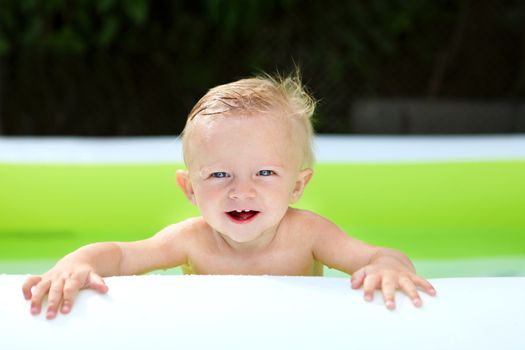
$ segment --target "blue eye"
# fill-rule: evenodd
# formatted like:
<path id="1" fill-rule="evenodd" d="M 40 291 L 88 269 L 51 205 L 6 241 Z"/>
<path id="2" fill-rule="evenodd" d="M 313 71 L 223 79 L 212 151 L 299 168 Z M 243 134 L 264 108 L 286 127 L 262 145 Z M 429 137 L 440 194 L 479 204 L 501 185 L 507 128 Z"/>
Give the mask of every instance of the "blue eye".
<path id="1" fill-rule="evenodd" d="M 214 172 L 209 176 L 217 178 L 222 178 L 229 177 L 229 174 L 225 172 Z"/>
<path id="2" fill-rule="evenodd" d="M 275 172 L 271 170 L 262 170 L 258 172 L 258 175 L 263 176 L 270 176 L 275 174 Z"/>

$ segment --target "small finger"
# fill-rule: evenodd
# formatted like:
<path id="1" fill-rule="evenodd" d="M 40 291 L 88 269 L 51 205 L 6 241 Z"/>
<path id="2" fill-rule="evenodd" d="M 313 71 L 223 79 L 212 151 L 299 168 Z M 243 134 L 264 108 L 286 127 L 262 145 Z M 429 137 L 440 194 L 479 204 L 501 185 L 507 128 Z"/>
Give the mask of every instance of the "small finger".
<path id="1" fill-rule="evenodd" d="M 75 298 L 80 290 L 81 286 L 81 282 L 75 279 L 70 278 L 65 281 L 63 292 L 63 299 L 61 311 L 64 314 L 68 313 L 71 309 Z"/>
<path id="2" fill-rule="evenodd" d="M 412 301 L 413 303 L 416 307 L 420 307 L 422 305 L 422 301 L 417 290 L 417 288 L 411 279 L 405 277 L 400 279 L 399 283 L 401 288 L 407 295 Z"/>
<path id="3" fill-rule="evenodd" d="M 369 301 L 373 301 L 374 291 L 378 288 L 380 281 L 380 277 L 377 275 L 369 275 L 364 279 L 363 286 L 364 292 L 364 296 L 365 300 Z"/>
<path id="4" fill-rule="evenodd" d="M 59 307 L 62 300 L 64 284 L 64 279 L 60 279 L 54 282 L 53 282 L 50 288 L 48 296 L 48 306 L 46 314 L 46 319 L 53 319 L 56 315 Z"/>
<path id="5" fill-rule="evenodd" d="M 353 289 L 357 289 L 361 287 L 363 284 L 364 279 L 366 275 L 365 269 L 363 268 L 353 273 L 351 277 L 351 285 Z"/>
<path id="6" fill-rule="evenodd" d="M 44 297 L 47 293 L 49 289 L 51 284 L 51 280 L 41 280 L 33 289 L 31 300 L 31 313 L 34 315 L 40 314 L 42 302 Z"/>
<path id="7" fill-rule="evenodd" d="M 87 286 L 87 287 L 95 290 L 100 293 L 106 293 L 108 290 L 108 288 L 104 281 L 102 277 L 97 274 L 93 272 L 91 272 L 89 278 L 89 282 Z"/>
<path id="8" fill-rule="evenodd" d="M 393 278 L 386 276 L 382 278 L 381 286 L 382 292 L 385 305 L 389 310 L 391 310 L 395 309 L 395 293 L 397 286 Z"/>
<path id="9" fill-rule="evenodd" d="M 413 275 L 411 279 L 413 279 L 412 280 L 416 286 L 421 288 L 428 294 L 432 296 L 434 296 L 437 294 L 435 289 L 432 284 L 425 279 L 418 276 L 417 275 Z"/>
<path id="10" fill-rule="evenodd" d="M 33 286 L 37 285 L 42 279 L 40 276 L 30 276 L 24 283 L 22 287 L 23 294 L 25 299 L 28 300 L 32 299 L 32 294 L 31 290 Z"/>

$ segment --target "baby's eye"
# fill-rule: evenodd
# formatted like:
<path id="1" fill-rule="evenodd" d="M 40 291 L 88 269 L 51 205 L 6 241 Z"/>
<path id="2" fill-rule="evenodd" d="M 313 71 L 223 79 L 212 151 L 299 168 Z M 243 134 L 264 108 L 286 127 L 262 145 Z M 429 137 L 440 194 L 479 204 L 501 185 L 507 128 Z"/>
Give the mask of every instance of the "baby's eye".
<path id="1" fill-rule="evenodd" d="M 222 178 L 229 177 L 229 174 L 225 172 L 214 172 L 209 176 L 217 178 Z"/>
<path id="2" fill-rule="evenodd" d="M 263 176 L 270 176 L 275 174 L 275 172 L 271 170 L 262 170 L 258 172 L 258 175 Z"/>

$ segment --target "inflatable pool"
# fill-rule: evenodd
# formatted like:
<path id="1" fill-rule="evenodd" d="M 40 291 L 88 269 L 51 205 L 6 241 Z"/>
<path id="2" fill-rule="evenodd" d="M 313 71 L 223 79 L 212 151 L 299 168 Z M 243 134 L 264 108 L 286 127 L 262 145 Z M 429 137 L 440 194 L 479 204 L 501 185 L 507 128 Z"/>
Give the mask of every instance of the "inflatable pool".
<path id="1" fill-rule="evenodd" d="M 398 294 L 396 311 L 387 311 L 378 294 L 372 303 L 363 301 L 362 290 L 351 290 L 348 279 L 321 277 L 222 276 L 147 276 L 106 278 L 110 291 L 104 296 L 92 291 L 81 291 L 71 313 L 66 316 L 60 315 L 52 321 L 45 320 L 45 314 L 33 317 L 29 311 L 29 302 L 22 297 L 21 286 L 26 275 L 1 275 L 0 280 L 0 298 L 3 302 L 0 314 L 0 349 L 12 350 L 41 349 L 77 349 L 81 350 L 106 349 L 304 349 L 371 349 L 424 349 L 429 350 L 460 349 L 492 350 L 496 349 L 525 350 L 525 297 L 525 278 L 463 278 L 430 280 L 439 293 L 435 298 L 422 294 L 424 305 L 416 309 L 404 295 Z"/>
<path id="2" fill-rule="evenodd" d="M 416 309 L 404 295 L 398 294 L 396 311 L 387 311 L 378 295 L 372 303 L 364 302 L 361 290 L 351 290 L 348 278 L 245 276 L 165 276 L 113 277 L 105 279 L 110 289 L 106 296 L 82 290 L 71 314 L 47 322 L 44 315 L 32 316 L 20 290 L 27 273 L 40 274 L 66 253 L 88 242 L 145 238 L 169 223 L 197 214 L 178 191 L 174 179 L 175 170 L 181 166 L 180 144 L 172 138 L 118 140 L 88 139 L 34 139 L 0 138 L 0 273 L 12 273 L 0 276 L 0 349 L 145 349 L 436 349 L 525 350 L 525 277 L 430 278 L 439 295 L 434 298 L 422 294 L 424 306 Z M 413 259 L 420 274 L 425 277 L 476 276 L 525 276 L 525 136 L 497 137 L 385 137 L 318 138 L 315 175 L 299 205 L 327 216 L 356 238 L 401 249 Z"/>

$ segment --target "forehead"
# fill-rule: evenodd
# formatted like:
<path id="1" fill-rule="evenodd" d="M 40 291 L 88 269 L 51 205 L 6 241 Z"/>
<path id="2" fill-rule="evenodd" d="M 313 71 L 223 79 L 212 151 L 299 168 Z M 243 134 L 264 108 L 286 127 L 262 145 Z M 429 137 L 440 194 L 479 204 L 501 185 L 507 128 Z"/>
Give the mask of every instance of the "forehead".
<path id="1" fill-rule="evenodd" d="M 272 162 L 288 162 L 295 156 L 299 147 L 292 142 L 292 128 L 291 121 L 279 115 L 222 115 L 196 119 L 187 140 L 187 153 L 190 163 L 198 163 L 200 166 L 216 162 L 231 162 L 241 158 L 245 161 Z"/>

